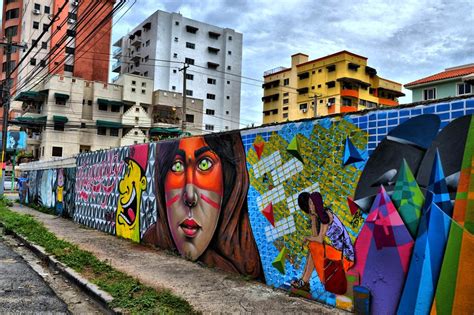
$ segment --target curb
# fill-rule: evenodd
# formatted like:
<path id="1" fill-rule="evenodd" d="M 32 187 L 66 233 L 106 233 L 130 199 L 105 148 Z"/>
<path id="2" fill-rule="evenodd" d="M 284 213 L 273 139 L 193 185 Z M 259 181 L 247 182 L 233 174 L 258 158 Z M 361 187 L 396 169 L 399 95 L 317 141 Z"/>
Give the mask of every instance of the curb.
<path id="1" fill-rule="evenodd" d="M 112 308 L 108 305 L 114 300 L 112 296 L 106 292 L 101 290 L 98 286 L 90 282 L 73 269 L 68 267 L 47 253 L 46 252 L 43 247 L 33 244 L 21 235 L 13 231 L 9 230 L 5 232 L 13 236 L 22 243 L 38 257 L 38 258 L 47 263 L 49 269 L 59 272 L 59 273 L 78 287 L 90 297 L 100 304 L 108 314 L 122 314 L 122 310 L 118 308 Z M 5 228 L 4 224 L 0 221 L 0 227 Z"/>

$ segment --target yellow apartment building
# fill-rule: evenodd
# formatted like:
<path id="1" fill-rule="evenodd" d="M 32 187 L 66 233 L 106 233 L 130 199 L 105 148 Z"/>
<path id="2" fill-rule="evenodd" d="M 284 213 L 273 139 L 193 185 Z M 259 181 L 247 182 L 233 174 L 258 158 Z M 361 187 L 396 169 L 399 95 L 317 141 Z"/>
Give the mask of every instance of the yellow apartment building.
<path id="1" fill-rule="evenodd" d="M 401 84 L 377 76 L 377 71 L 367 65 L 367 58 L 347 51 L 342 51 L 337 53 L 309 61 L 308 55 L 300 53 L 291 56 L 291 68 L 278 67 L 264 73 L 263 96 L 263 124 L 323 116 L 336 113 L 347 112 L 352 112 L 369 108 L 398 105 L 398 97 L 403 96 Z"/>

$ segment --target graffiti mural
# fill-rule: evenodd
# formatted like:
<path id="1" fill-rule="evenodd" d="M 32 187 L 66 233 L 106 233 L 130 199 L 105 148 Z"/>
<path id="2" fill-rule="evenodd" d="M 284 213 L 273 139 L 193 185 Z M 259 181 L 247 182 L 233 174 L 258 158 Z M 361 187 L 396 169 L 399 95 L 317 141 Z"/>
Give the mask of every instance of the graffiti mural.
<path id="1" fill-rule="evenodd" d="M 77 157 L 76 186 L 74 220 L 78 222 L 97 229 L 139 242 L 140 237 L 149 226 L 154 223 L 156 219 L 153 215 L 155 206 L 154 189 L 154 172 L 148 169 L 154 167 L 154 156 L 150 160 L 150 155 L 155 153 L 154 145 L 143 144 L 106 151 L 82 154 Z"/>
<path id="2" fill-rule="evenodd" d="M 157 165 L 156 180 L 158 217 L 156 222 L 144 236 L 143 241 L 166 249 L 175 250 L 188 259 L 201 261 L 207 265 L 217 267 L 224 270 L 248 275 L 254 278 L 263 279 L 259 255 L 252 233 L 248 217 L 246 196 L 248 187 L 248 178 L 245 166 L 245 156 L 239 133 L 235 132 L 226 135 L 186 138 L 179 141 L 169 141 L 157 144 Z"/>
<path id="3" fill-rule="evenodd" d="M 474 117 L 474 97 L 447 102 L 375 111 L 275 125 L 232 132 L 205 135 L 81 154 L 76 159 L 76 168 L 29 171 L 29 200 L 54 209 L 82 224 L 137 242 L 148 243 L 163 249 L 174 251 L 187 259 L 253 278 L 296 295 L 362 314 L 449 313 L 474 313 L 474 275 Z"/>

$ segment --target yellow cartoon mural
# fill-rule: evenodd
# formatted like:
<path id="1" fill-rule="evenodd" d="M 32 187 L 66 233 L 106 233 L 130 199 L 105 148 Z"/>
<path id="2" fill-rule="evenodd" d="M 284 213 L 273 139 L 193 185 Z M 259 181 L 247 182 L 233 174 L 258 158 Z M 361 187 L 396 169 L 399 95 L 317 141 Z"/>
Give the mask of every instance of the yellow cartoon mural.
<path id="1" fill-rule="evenodd" d="M 148 147 L 147 145 L 140 145 L 131 148 L 130 158 L 125 159 L 126 167 L 124 176 L 119 183 L 119 199 L 116 216 L 116 234 L 121 237 L 130 239 L 136 242 L 140 242 L 140 224 L 139 220 L 142 192 L 146 190 L 147 184 L 145 173 L 146 162 Z M 140 163 L 140 159 L 144 159 L 144 163 Z"/>

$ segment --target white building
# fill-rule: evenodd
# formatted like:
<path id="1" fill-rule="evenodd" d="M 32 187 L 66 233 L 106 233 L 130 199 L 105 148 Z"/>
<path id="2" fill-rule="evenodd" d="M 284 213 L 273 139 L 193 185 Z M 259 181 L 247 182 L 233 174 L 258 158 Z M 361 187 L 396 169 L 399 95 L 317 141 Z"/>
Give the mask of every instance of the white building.
<path id="1" fill-rule="evenodd" d="M 21 109 L 22 116 L 16 118 L 16 126 L 28 131 L 27 151 L 32 153 L 33 157 L 41 160 L 45 160 L 57 157 L 69 157 L 81 152 L 110 148 L 147 142 L 165 134 L 175 135 L 180 133 L 182 99 L 180 94 L 173 92 L 154 91 L 152 79 L 130 74 L 124 74 L 113 84 L 60 75 L 53 75 L 47 80 L 38 85 L 34 91 L 20 92 L 16 97 L 15 102 Z M 202 111 L 202 101 L 190 97 L 187 101 L 188 108 L 198 111 Z M 187 115 L 187 119 L 194 122 L 189 124 L 191 130 L 196 128 L 194 124 L 202 125 L 202 115 L 191 116 Z M 173 119 L 166 120 L 163 114 L 164 109 L 172 113 L 167 116 Z M 170 97 L 173 101 L 157 97 L 161 94 Z M 179 114 L 173 116 L 174 111 Z"/>
<path id="2" fill-rule="evenodd" d="M 192 97 L 204 100 L 203 123 L 202 129 L 206 131 L 221 131 L 239 128 L 240 114 L 242 51 L 242 34 L 230 29 L 211 25 L 186 18 L 178 13 L 169 13 L 162 11 L 157 11 L 132 30 L 132 31 L 115 42 L 114 58 L 118 60 L 113 66 L 113 71 L 121 74 L 130 73 L 154 79 L 154 89 L 183 92 L 183 72 L 178 70 L 186 63 L 190 66 L 187 70 L 186 95 Z"/>

